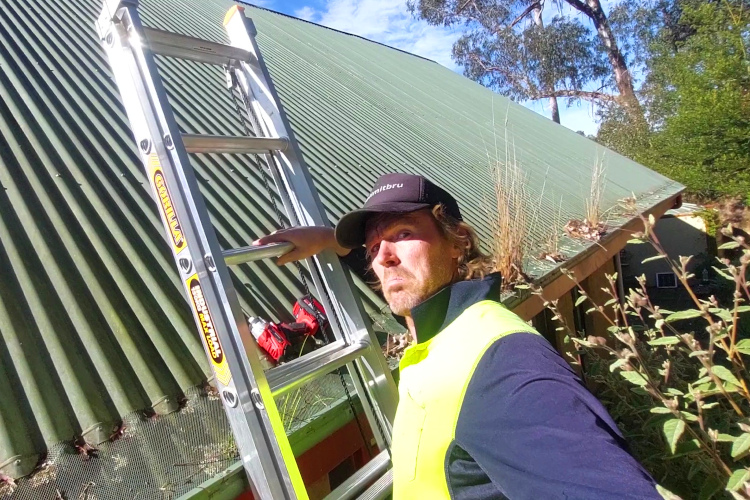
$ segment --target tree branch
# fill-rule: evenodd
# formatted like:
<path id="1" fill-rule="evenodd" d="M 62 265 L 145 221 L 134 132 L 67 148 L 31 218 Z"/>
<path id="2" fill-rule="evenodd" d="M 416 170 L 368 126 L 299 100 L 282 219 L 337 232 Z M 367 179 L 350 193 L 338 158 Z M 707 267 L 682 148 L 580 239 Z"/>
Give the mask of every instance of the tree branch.
<path id="1" fill-rule="evenodd" d="M 513 27 L 522 20 L 530 13 L 535 9 L 541 7 L 540 1 L 535 1 L 530 5 L 514 20 L 510 23 L 509 27 L 511 28 Z"/>
<path id="2" fill-rule="evenodd" d="M 590 101 L 606 102 L 611 103 L 618 102 L 618 96 L 595 91 L 586 91 L 571 89 L 560 89 L 549 92 L 544 92 L 531 96 L 532 99 L 541 99 L 554 97 L 569 98 L 578 98 Z"/>
<path id="3" fill-rule="evenodd" d="M 588 17 L 593 18 L 595 12 L 587 4 L 580 0 L 566 0 L 564 1 L 574 8 L 578 10 Z"/>
<path id="4" fill-rule="evenodd" d="M 456 10 L 455 15 L 461 15 L 461 14 L 465 8 L 471 4 L 473 4 L 476 10 L 476 6 L 474 0 L 467 0 Z"/>

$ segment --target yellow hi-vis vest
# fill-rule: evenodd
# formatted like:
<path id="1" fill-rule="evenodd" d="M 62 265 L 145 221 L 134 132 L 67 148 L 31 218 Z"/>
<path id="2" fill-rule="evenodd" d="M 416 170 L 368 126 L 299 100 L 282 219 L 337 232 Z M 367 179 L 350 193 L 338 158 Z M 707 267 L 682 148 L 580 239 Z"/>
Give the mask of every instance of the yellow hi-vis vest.
<path id="1" fill-rule="evenodd" d="M 465 392 L 478 363 L 487 349 L 499 338 L 517 332 L 538 333 L 519 317 L 497 302 L 486 300 L 471 305 L 436 336 L 426 342 L 417 344 L 407 348 L 400 363 L 399 401 L 393 429 L 392 454 L 394 477 L 393 495 L 395 500 L 428 499 L 450 499 L 445 468 L 447 450 L 455 438 L 455 431 Z"/>

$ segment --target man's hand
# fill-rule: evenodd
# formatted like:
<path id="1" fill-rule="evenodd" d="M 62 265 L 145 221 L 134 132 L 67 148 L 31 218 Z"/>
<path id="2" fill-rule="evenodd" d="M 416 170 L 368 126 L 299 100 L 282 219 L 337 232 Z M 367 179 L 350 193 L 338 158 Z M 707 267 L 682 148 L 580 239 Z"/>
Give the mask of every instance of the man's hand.
<path id="1" fill-rule="evenodd" d="M 308 227 L 297 227 L 286 229 L 276 231 L 253 242 L 252 245 L 256 246 L 282 242 L 289 242 L 293 244 L 295 248 L 293 250 L 277 259 L 277 265 L 283 265 L 295 261 L 304 259 L 326 250 L 333 250 L 341 257 L 348 255 L 350 250 L 342 247 L 336 242 L 333 229 L 328 227 L 312 226 Z"/>

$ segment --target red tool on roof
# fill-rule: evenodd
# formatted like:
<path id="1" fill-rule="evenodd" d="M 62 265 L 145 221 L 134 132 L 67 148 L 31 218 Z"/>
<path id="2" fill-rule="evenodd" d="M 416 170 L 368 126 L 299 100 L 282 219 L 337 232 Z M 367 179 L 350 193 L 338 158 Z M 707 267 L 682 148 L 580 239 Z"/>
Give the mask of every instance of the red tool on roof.
<path id="1" fill-rule="evenodd" d="M 313 337 L 319 332 L 326 328 L 328 323 L 322 305 L 310 295 L 298 299 L 293 308 L 295 322 L 291 323 L 282 322 L 274 323 L 255 317 L 250 317 L 248 321 L 253 335 L 261 348 L 276 362 L 283 361 L 291 356 L 294 350 L 288 348 L 303 344 L 307 337 Z"/>

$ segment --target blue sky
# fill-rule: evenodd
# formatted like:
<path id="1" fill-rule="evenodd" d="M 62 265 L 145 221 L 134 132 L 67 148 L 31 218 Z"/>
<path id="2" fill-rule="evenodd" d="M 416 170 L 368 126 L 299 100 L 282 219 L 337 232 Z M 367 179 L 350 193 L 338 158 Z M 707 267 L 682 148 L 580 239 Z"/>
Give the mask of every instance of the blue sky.
<path id="1" fill-rule="evenodd" d="M 451 60 L 451 49 L 460 32 L 442 27 L 429 26 L 423 21 L 414 19 L 406 8 L 406 0 L 250 0 L 251 3 L 339 30 L 351 33 L 431 59 L 454 71 L 461 73 L 461 69 Z M 594 135 L 599 128 L 594 119 L 594 110 L 590 103 L 575 104 L 569 108 L 564 100 L 560 100 L 561 124 L 575 131 L 581 130 L 588 134 Z M 527 107 L 545 116 L 550 116 L 546 101 L 524 102 Z M 606 10 L 616 0 L 603 0 L 602 4 Z M 545 14 L 550 16 L 555 12 L 550 7 Z"/>

